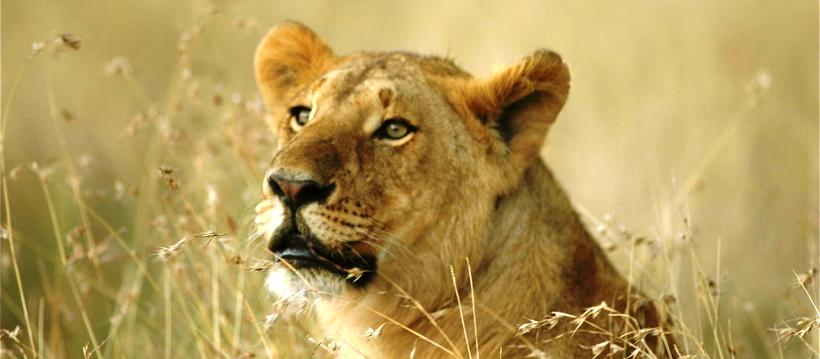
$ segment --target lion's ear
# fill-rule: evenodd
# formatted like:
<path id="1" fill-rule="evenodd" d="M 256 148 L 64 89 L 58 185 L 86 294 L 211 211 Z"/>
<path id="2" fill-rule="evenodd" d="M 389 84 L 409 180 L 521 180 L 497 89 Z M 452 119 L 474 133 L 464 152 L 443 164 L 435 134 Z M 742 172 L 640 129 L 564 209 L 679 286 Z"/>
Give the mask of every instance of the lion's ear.
<path id="1" fill-rule="evenodd" d="M 565 103 L 570 88 L 570 77 L 569 70 L 558 54 L 547 50 L 539 50 L 521 60 L 516 64 L 507 68 L 476 84 L 468 101 L 468 105 L 481 120 L 490 128 L 496 130 L 505 143 L 511 164 L 520 169 L 526 168 L 538 154 L 548 131 Z"/>
<path id="2" fill-rule="evenodd" d="M 333 63 L 335 56 L 331 50 L 318 36 L 305 26 L 297 22 L 287 21 L 271 29 L 261 42 L 256 51 L 254 64 L 257 83 L 268 105 L 272 107 L 280 106 L 284 100 L 300 87 L 314 80 Z"/>

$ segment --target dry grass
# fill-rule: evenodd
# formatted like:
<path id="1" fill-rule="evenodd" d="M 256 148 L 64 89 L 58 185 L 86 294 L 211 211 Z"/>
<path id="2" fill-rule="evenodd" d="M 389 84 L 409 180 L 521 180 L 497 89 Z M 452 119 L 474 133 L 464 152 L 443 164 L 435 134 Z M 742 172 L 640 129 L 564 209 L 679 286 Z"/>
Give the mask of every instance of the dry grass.
<path id="1" fill-rule="evenodd" d="M 339 51 L 400 48 L 450 55 L 474 73 L 485 73 L 538 47 L 553 46 L 569 61 L 573 72 L 573 94 L 546 147 L 545 156 L 570 193 L 585 219 L 624 274 L 670 312 L 685 353 L 704 358 L 761 357 L 765 358 L 816 357 L 820 351 L 818 297 L 818 91 L 817 4 L 792 2 L 778 5 L 740 1 L 718 4 L 704 0 L 675 3 L 638 0 L 615 5 L 601 0 L 576 4 L 459 4 L 355 2 L 169 3 L 157 0 L 124 4 L 11 0 L 2 2 L 2 229 L 0 233 L 0 357 L 176 357 L 329 357 L 339 345 L 311 323 L 310 315 L 293 315 L 263 291 L 264 272 L 271 264 L 263 239 L 253 238 L 250 218 L 274 143 L 252 79 L 251 54 L 264 29 L 287 17 L 309 23 Z M 607 330 L 587 326 L 594 315 L 630 320 L 603 304 L 582 313 L 553 313 L 514 325 L 523 331 L 570 322 L 580 330 Z M 626 356 L 646 354 L 617 337 L 589 348 L 591 356 L 608 348 Z M 361 334 L 378 341 L 382 326 Z M 471 317 L 464 317 L 464 338 L 481 333 L 469 333 Z M 627 331 L 635 343 L 647 332 Z"/>

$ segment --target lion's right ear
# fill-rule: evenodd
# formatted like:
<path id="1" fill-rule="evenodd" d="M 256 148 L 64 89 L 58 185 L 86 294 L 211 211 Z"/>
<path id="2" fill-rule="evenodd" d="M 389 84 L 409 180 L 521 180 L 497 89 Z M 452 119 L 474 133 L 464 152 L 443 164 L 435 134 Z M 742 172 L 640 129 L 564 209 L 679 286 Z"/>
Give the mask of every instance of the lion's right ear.
<path id="1" fill-rule="evenodd" d="M 522 173 L 538 155 L 548 131 L 566 101 L 570 86 L 570 78 L 569 69 L 558 54 L 548 50 L 539 50 L 486 80 L 473 82 L 473 86 L 467 93 L 468 106 L 484 125 L 496 132 L 506 148 L 505 161 L 513 166 L 516 173 Z"/>
<path id="2" fill-rule="evenodd" d="M 299 88 L 313 81 L 331 66 L 335 59 L 333 52 L 313 31 L 298 22 L 286 21 L 271 29 L 261 42 L 256 51 L 254 64 L 257 83 L 264 98 L 269 107 L 279 106 Z"/>

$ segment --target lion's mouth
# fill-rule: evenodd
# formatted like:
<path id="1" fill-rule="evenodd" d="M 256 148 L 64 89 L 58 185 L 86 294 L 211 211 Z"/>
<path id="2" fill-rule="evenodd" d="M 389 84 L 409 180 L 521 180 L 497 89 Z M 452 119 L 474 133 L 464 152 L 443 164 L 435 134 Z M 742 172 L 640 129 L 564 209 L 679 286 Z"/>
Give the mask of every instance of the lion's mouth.
<path id="1" fill-rule="evenodd" d="M 274 254 L 276 262 L 284 261 L 288 265 L 297 270 L 308 269 L 320 269 L 341 276 L 350 284 L 357 287 L 363 287 L 374 277 L 376 268 L 376 262 L 373 256 L 356 253 L 351 249 L 338 250 L 334 251 L 322 245 L 313 237 L 304 235 L 295 230 L 291 230 L 281 235 L 271 239 L 270 248 Z"/>

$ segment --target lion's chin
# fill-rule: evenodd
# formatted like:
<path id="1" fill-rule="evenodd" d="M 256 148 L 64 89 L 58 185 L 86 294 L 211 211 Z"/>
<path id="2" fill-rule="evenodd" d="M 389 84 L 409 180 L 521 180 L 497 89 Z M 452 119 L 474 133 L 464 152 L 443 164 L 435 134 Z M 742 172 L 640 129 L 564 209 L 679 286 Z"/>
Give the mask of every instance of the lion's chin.
<path id="1" fill-rule="evenodd" d="M 343 296 L 349 289 L 350 285 L 345 279 L 337 274 L 325 270 L 314 268 L 297 269 L 298 273 L 294 273 L 292 269 L 282 266 L 272 269 L 266 280 L 266 284 L 268 291 L 278 298 L 285 300 L 293 298 L 312 296 Z"/>

